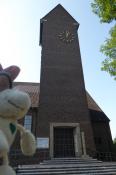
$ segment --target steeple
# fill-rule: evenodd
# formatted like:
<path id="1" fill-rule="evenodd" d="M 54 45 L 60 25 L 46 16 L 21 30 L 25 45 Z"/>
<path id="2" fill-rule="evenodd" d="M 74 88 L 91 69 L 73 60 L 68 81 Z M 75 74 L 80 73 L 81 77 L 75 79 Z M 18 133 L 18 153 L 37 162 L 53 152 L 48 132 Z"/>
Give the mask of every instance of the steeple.
<path id="1" fill-rule="evenodd" d="M 79 25 L 75 19 L 59 4 L 54 9 L 41 19 L 40 42 L 42 47 L 41 58 L 41 67 L 40 90 L 40 95 L 39 119 L 40 125 L 44 126 L 37 131 L 43 132 L 44 128 L 50 123 L 78 123 L 81 125 L 81 129 L 85 132 L 86 142 L 88 147 L 92 148 L 92 151 L 95 151 L 95 147 L 93 139 L 93 135 L 89 113 L 87 104 L 85 88 L 83 73 L 81 59 L 79 44 L 77 30 Z M 89 138 L 86 136 L 89 135 Z M 47 132 L 49 133 L 49 129 Z"/>

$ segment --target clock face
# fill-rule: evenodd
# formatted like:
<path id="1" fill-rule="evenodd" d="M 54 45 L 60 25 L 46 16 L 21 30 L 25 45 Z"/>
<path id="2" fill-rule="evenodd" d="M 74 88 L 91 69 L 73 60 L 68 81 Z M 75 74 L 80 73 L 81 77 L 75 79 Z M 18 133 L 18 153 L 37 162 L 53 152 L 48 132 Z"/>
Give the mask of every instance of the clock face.
<path id="1" fill-rule="evenodd" d="M 66 43 L 71 43 L 74 39 L 74 37 L 75 39 L 74 34 L 73 35 L 70 31 L 66 30 L 62 32 L 58 35 L 58 36 L 60 40 Z"/>

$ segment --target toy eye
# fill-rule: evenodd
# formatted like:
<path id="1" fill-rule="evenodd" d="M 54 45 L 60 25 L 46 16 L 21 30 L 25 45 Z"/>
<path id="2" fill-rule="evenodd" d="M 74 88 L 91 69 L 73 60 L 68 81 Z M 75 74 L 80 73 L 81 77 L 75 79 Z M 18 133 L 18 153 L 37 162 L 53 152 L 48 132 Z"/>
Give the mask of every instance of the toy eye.
<path id="1" fill-rule="evenodd" d="M 19 109 L 23 110 L 25 109 L 21 107 L 14 103 L 10 100 L 8 100 L 8 103 L 15 107 Z"/>

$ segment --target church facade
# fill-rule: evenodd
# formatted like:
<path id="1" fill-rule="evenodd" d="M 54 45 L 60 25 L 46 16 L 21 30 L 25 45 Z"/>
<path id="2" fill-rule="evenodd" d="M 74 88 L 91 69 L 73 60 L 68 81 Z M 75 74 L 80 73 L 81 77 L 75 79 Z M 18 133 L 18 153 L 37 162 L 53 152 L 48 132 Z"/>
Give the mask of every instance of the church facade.
<path id="1" fill-rule="evenodd" d="M 14 86 L 19 89 L 20 89 L 29 93 L 32 100 L 32 105 L 28 114 L 24 121 L 20 121 L 26 125 L 26 120 L 28 126 L 33 132 L 37 139 L 37 152 L 35 156 L 37 160 L 41 159 L 46 159 L 56 157 L 69 157 L 88 156 L 88 155 L 93 157 L 97 154 L 111 155 L 112 151 L 112 140 L 109 123 L 110 120 L 108 118 L 88 93 L 85 88 L 80 52 L 78 36 L 78 30 L 79 24 L 61 5 L 57 5 L 53 10 L 40 20 L 40 44 L 42 49 L 41 54 L 41 71 L 40 84 L 36 83 L 15 83 Z M 14 142 L 14 149 L 17 149 L 17 147 Z M 33 116 L 30 118 L 27 116 Z"/>

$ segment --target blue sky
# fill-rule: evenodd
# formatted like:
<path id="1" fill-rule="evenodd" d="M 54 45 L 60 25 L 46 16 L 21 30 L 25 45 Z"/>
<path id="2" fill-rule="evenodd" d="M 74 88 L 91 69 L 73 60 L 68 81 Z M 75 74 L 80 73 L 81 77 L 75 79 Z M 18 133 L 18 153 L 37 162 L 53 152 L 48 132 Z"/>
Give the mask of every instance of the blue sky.
<path id="1" fill-rule="evenodd" d="M 115 115 L 116 99 L 116 83 L 110 75 L 100 70 L 102 60 L 106 57 L 100 53 L 99 50 L 100 46 L 105 40 L 108 36 L 108 32 L 112 24 L 101 24 L 98 17 L 93 14 L 91 8 L 90 4 L 92 0 L 58 0 L 0 0 L 0 63 L 5 67 L 14 64 L 18 65 L 21 69 L 21 72 L 16 81 L 20 81 L 39 82 L 40 78 L 40 70 L 41 48 L 39 45 L 39 29 L 40 19 L 47 13 L 55 7 L 59 3 L 79 22 L 80 26 L 78 31 L 83 68 L 85 83 L 86 88 L 91 95 L 106 114 L 111 120 L 110 124 L 113 137 L 116 137 L 116 119 Z"/>

